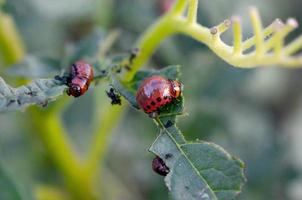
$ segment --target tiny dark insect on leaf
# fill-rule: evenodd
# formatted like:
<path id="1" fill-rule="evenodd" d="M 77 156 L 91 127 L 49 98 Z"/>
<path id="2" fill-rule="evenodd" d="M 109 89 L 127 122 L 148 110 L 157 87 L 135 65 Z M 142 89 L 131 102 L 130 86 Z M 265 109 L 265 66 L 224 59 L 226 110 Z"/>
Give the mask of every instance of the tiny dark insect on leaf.
<path id="1" fill-rule="evenodd" d="M 169 153 L 168 152 L 165 156 L 165 159 L 168 159 L 173 157 L 173 154 Z"/>
<path id="2" fill-rule="evenodd" d="M 109 88 L 111 89 L 108 91 L 106 91 L 107 96 L 111 99 L 111 104 L 114 105 L 121 105 L 121 97 L 119 93 L 113 88 Z"/>

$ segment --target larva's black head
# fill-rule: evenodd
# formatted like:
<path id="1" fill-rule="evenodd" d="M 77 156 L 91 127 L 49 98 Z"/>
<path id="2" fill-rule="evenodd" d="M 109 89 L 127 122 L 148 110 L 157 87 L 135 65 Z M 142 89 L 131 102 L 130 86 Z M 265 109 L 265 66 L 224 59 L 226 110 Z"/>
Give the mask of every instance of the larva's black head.
<path id="1" fill-rule="evenodd" d="M 81 88 L 80 86 L 75 84 L 71 84 L 68 89 L 67 92 L 67 94 L 70 96 L 71 95 L 75 97 L 78 97 L 82 95 Z"/>

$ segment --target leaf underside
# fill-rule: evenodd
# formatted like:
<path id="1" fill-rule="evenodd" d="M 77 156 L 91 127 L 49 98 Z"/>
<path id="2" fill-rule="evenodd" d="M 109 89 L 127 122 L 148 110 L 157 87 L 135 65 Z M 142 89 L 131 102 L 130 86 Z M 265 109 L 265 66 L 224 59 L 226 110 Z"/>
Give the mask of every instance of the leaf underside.
<path id="1" fill-rule="evenodd" d="M 175 100 L 170 104 L 161 108 L 159 118 L 155 120 L 160 128 L 160 134 L 149 149 L 149 151 L 155 154 L 165 161 L 166 165 L 170 168 L 170 173 L 165 177 L 165 181 L 173 199 L 178 200 L 229 200 L 234 199 L 240 192 L 245 181 L 244 170 L 244 166 L 243 162 L 227 153 L 223 148 L 215 144 L 203 141 L 193 142 L 187 142 L 181 132 L 176 125 L 176 115 L 184 111 L 184 97 Z M 132 106 L 137 108 L 137 104 L 135 100 L 135 92 L 138 88 L 143 80 L 152 75 L 160 75 L 170 79 L 178 79 L 179 75 L 179 66 L 170 66 L 158 71 L 141 71 L 137 73 L 133 80 L 127 83 L 121 83 L 115 77 L 112 84 L 129 102 Z"/>
<path id="2" fill-rule="evenodd" d="M 58 96 L 62 95 L 66 87 L 64 84 L 59 81 L 52 79 L 39 79 L 34 81 L 27 85 L 22 86 L 17 88 L 10 87 L 0 76 L 0 112 L 3 112 L 23 109 L 28 106 L 35 104 L 45 106 L 51 101 L 55 100 Z"/>

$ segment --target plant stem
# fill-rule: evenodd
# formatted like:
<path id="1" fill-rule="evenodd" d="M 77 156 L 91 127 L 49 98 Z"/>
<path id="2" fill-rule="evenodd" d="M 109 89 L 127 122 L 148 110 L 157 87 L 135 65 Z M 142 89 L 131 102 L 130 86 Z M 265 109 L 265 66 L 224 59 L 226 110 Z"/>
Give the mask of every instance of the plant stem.
<path id="1" fill-rule="evenodd" d="M 253 28 L 254 29 L 255 41 L 256 55 L 259 56 L 263 55 L 264 51 L 264 46 L 263 39 L 264 41 L 263 34 L 263 30 L 261 21 L 260 16 L 257 9 L 253 7 L 250 12 L 250 16 Z"/>
<path id="2" fill-rule="evenodd" d="M 0 11 L 0 55 L 1 53 L 0 59 L 2 59 L 2 63 L 7 66 L 19 62 L 24 56 L 25 52 L 24 47 L 11 16 L 5 14 Z"/>
<path id="3" fill-rule="evenodd" d="M 233 54 L 236 55 L 240 55 L 242 52 L 242 33 L 241 22 L 239 17 L 233 17 L 232 21 L 233 25 L 233 31 L 234 45 Z"/>
<path id="4" fill-rule="evenodd" d="M 53 186 L 47 185 L 39 185 L 35 187 L 35 190 L 34 195 L 36 200 L 68 200 L 70 199 L 68 195 L 60 189 Z"/>
<path id="5" fill-rule="evenodd" d="M 108 147 L 108 141 L 113 130 L 115 128 L 122 116 L 123 111 L 124 111 L 126 107 L 125 103 L 120 106 L 111 106 L 111 105 L 105 108 L 101 115 L 100 120 L 99 126 L 96 130 L 94 134 L 94 139 L 93 137 L 91 148 L 89 152 L 88 159 L 86 167 L 88 172 L 92 174 L 95 174 L 98 169 L 99 163 L 104 158 L 106 151 Z"/>
<path id="6" fill-rule="evenodd" d="M 89 199 L 93 199 L 92 187 L 89 174 L 86 173 L 70 144 L 60 119 L 58 112 L 45 112 L 45 110 L 42 111 L 37 108 L 32 108 L 30 111 L 31 119 L 35 132 L 37 133 L 45 147 L 48 153 L 54 161 L 57 166 L 64 176 L 67 185 L 72 195 L 75 199 L 79 199 L 84 200 Z"/>
<path id="7" fill-rule="evenodd" d="M 171 10 L 164 15 L 168 16 L 166 15 L 171 15 L 175 16 L 180 15 L 183 13 L 185 8 L 187 4 L 187 0 L 177 0 L 174 5 L 171 9 Z M 143 36 L 145 35 L 144 33 Z"/>
<path id="8" fill-rule="evenodd" d="M 188 23 L 193 24 L 191 23 L 196 23 L 197 19 L 198 3 L 198 1 L 194 0 L 189 0 L 188 15 Z"/>
<path id="9" fill-rule="evenodd" d="M 140 52 L 138 56 L 134 61 L 130 72 L 126 74 L 125 79 L 127 81 L 131 80 L 134 75 L 145 63 L 151 57 L 154 52 L 159 46 L 163 40 L 174 33 L 176 28 L 175 26 L 176 24 L 171 23 L 171 19 L 175 16 L 167 14 L 161 18 L 146 31 L 138 41 L 136 47 L 140 49 Z"/>

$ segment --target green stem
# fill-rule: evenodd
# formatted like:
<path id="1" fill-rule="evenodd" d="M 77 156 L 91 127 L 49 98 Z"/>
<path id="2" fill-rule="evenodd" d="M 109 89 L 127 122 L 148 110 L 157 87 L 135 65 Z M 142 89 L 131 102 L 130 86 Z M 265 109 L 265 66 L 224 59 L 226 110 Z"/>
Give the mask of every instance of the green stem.
<path id="1" fill-rule="evenodd" d="M 104 157 L 107 149 L 108 147 L 108 141 L 113 130 L 116 126 L 121 118 L 124 111 L 126 107 L 124 103 L 120 106 L 111 106 L 111 105 L 104 110 L 101 115 L 100 120 L 99 127 L 97 127 L 96 131 L 95 131 L 90 151 L 88 157 L 88 161 L 86 167 L 87 167 L 87 171 L 91 174 L 95 174 L 98 169 L 99 163 Z"/>
<path id="2" fill-rule="evenodd" d="M 178 15 L 182 15 L 182 13 L 183 13 L 185 9 L 187 4 L 187 0 L 178 0 L 171 9 L 167 14 L 166 12 L 166 16 L 169 15 L 177 16 Z M 145 35 L 144 33 L 143 35 Z"/>
<path id="3" fill-rule="evenodd" d="M 198 1 L 194 0 L 189 0 L 188 13 L 188 23 L 196 23 L 197 19 L 198 3 Z"/>
<path id="4" fill-rule="evenodd" d="M 68 140 L 67 135 L 64 129 L 58 112 L 45 112 L 45 110 L 42 111 L 37 108 L 33 108 L 29 112 L 34 129 L 40 138 L 46 149 L 48 153 L 54 161 L 57 166 L 64 176 L 67 185 L 70 192 L 75 199 L 79 199 L 83 200 L 88 199 L 93 199 L 93 194 L 92 187 L 89 174 L 87 174 L 76 155 L 71 146 Z"/>
<path id="5" fill-rule="evenodd" d="M 149 60 L 152 55 L 162 42 L 165 39 L 174 33 L 177 28 L 174 23 L 171 23 L 172 19 L 176 17 L 168 14 L 162 17 L 146 31 L 138 41 L 136 46 L 140 49 L 140 52 L 137 58 L 133 61 L 132 70 L 128 73 L 126 74 L 125 79 L 127 81 L 131 80 L 135 73 L 144 65 L 147 60 Z"/>
<path id="6" fill-rule="evenodd" d="M 24 47 L 11 16 L 5 14 L 0 11 L 0 60 L 1 58 L 0 63 L 2 62 L 4 65 L 8 66 L 15 63 L 19 62 L 24 56 L 25 52 Z"/>

